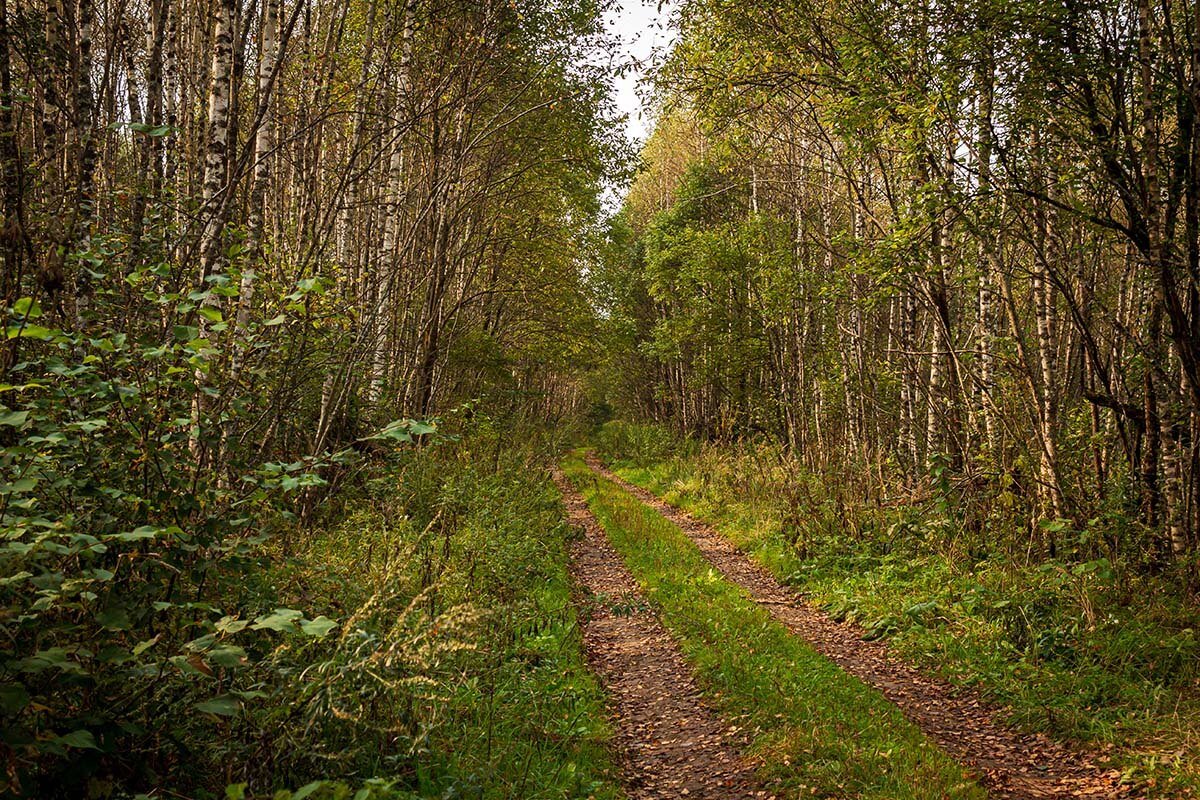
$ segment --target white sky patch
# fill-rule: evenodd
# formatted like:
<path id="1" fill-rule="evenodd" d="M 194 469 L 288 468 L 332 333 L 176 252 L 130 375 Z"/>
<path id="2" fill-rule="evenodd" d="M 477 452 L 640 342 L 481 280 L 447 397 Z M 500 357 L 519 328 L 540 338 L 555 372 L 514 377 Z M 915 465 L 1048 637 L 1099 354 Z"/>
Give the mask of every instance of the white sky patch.
<path id="1" fill-rule="evenodd" d="M 614 84 L 613 97 L 619 112 L 628 115 L 625 133 L 631 142 L 643 143 L 652 129 L 652 120 L 639 95 L 639 85 L 654 61 L 664 55 L 675 40 L 676 34 L 670 19 L 672 3 L 668 0 L 619 0 L 613 9 L 604 16 L 607 29 L 618 38 L 619 51 L 614 60 L 618 63 L 630 63 L 631 67 L 624 76 L 617 79 Z"/>

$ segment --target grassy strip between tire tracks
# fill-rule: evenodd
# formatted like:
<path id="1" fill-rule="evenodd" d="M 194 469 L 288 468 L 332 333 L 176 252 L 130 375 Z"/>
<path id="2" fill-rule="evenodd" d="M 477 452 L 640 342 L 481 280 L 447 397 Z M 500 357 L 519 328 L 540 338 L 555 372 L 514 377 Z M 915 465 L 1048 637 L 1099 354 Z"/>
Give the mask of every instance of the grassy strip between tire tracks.
<path id="1" fill-rule="evenodd" d="M 845 672 L 787 631 L 738 587 L 722 578 L 676 526 L 611 482 L 594 475 L 577 456 L 564 463 L 565 471 L 581 492 L 666 625 L 678 637 L 686 655 L 696 669 L 705 693 L 736 730 L 750 739 L 750 755 L 760 762 L 760 776 L 790 796 L 884 798 L 983 798 L 987 794 L 965 771 L 902 716 L 880 693 Z"/>

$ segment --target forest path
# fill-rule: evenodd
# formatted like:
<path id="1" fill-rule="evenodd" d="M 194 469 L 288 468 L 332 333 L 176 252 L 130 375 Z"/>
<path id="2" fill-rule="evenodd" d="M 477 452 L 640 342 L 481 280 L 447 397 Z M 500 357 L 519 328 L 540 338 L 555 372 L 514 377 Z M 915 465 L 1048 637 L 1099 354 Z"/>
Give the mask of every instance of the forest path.
<path id="1" fill-rule="evenodd" d="M 926 735 L 960 763 L 976 772 L 992 798 L 1048 800 L 1052 798 L 1129 798 L 1134 793 L 1119 784 L 1119 773 L 1098 766 L 1090 756 L 1071 750 L 1041 735 L 1020 733 L 998 721 L 998 712 L 974 693 L 925 676 L 892 655 L 885 643 L 864 641 L 857 626 L 837 623 L 759 566 L 718 531 L 612 472 L 592 454 L 585 460 L 590 469 L 629 492 L 679 528 L 725 578 L 741 587 L 754 601 L 765 607 L 776 620 L 847 672 L 877 689 Z"/>
<path id="2" fill-rule="evenodd" d="M 587 594 L 588 603 L 580 614 L 584 648 L 590 668 L 597 673 L 615 703 L 614 718 L 627 793 L 632 800 L 651 800 L 686 797 L 701 800 L 737 800 L 770 797 L 769 793 L 755 788 L 751 766 L 743 761 L 718 716 L 703 701 L 679 647 L 640 595 L 638 585 L 577 489 L 556 469 L 554 479 L 563 495 L 569 522 L 582 530 L 583 536 L 572 544 L 571 567 L 575 580 Z"/>

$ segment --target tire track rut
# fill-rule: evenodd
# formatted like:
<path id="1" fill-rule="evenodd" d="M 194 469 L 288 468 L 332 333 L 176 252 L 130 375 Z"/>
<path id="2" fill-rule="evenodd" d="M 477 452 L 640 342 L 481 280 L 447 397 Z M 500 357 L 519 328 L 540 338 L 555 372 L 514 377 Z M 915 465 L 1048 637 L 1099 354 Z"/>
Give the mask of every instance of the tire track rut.
<path id="1" fill-rule="evenodd" d="M 702 800 L 735 800 L 771 797 L 755 786 L 751 766 L 742 758 L 717 715 L 704 702 L 678 645 L 642 599 L 635 580 L 578 491 L 559 470 L 552 475 L 563 496 L 570 524 L 582 530 L 582 537 L 571 545 L 571 572 L 584 597 L 580 618 L 585 652 L 590 668 L 598 674 L 614 703 L 612 711 L 626 789 L 631 800 L 694 798 Z"/>

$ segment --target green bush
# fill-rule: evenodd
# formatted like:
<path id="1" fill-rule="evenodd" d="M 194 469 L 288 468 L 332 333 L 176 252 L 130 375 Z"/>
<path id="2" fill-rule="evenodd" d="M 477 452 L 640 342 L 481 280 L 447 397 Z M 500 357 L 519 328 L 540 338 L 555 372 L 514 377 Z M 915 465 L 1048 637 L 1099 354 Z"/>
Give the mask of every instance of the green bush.
<path id="1" fill-rule="evenodd" d="M 668 428 L 662 425 L 629 423 L 619 420 L 613 420 L 601 425 L 592 438 L 599 453 L 606 458 L 618 459 L 642 466 L 658 462 L 677 454 L 686 444 L 686 440 L 682 440 Z"/>
<path id="2" fill-rule="evenodd" d="M 265 706 L 294 681 L 298 670 L 337 648 L 334 622 L 323 616 L 280 607 L 255 577 L 264 565 L 264 544 L 272 532 L 289 525 L 287 509 L 321 480 L 320 471 L 352 460 L 351 454 L 253 465 L 230 455 L 232 474 L 215 469 L 203 453 L 214 452 L 233 421 L 197 424 L 197 377 L 211 364 L 212 350 L 183 324 L 165 344 L 154 330 L 141 337 L 95 330 L 88 336 L 65 333 L 29 322 L 41 312 L 26 302 L 15 335 L 22 342 L 25 360 L 9 369 L 0 421 L 5 446 L 0 458 L 0 602 L 4 640 L 0 648 L 0 708 L 8 760 L 0 791 L 36 797 L 104 795 L 123 787 L 210 783 L 226 769 L 250 708 Z"/>
<path id="3" fill-rule="evenodd" d="M 254 400 L 230 402 L 216 420 L 195 414 L 206 373 L 219 361 L 212 347 L 184 323 L 164 345 L 158 332 L 73 335 L 35 324 L 35 305 L 25 303 L 15 332 L 25 359 L 10 368 L 0 410 L 0 735 L 7 757 L 0 795 L 45 798 L 105 797 L 165 789 L 209 798 L 246 782 L 252 794 L 323 778 L 359 780 L 378 775 L 398 789 L 441 794 L 477 785 L 487 797 L 536 796 L 574 784 L 603 784 L 604 734 L 598 691 L 582 672 L 568 607 L 562 510 L 543 469 L 547 451 L 542 437 L 514 433 L 480 418 L 473 442 L 413 443 L 432 426 L 403 420 L 360 442 L 369 459 L 353 451 L 271 462 L 232 436 L 256 413 Z M 529 717 L 505 729 L 455 703 L 471 681 L 498 697 Z M 527 692 L 552 679 L 563 702 L 588 722 L 552 736 L 535 724 L 553 724 Z M 339 507 L 320 511 L 321 488 L 335 479 L 340 485 Z M 450 743 L 489 730 L 485 756 Z M 545 766 L 520 789 L 518 752 L 524 765 Z M 541 649 L 548 673 L 534 681 L 530 657 Z M 261 352 L 276 346 L 247 334 Z M 246 379 L 263 377 L 247 366 Z"/>

